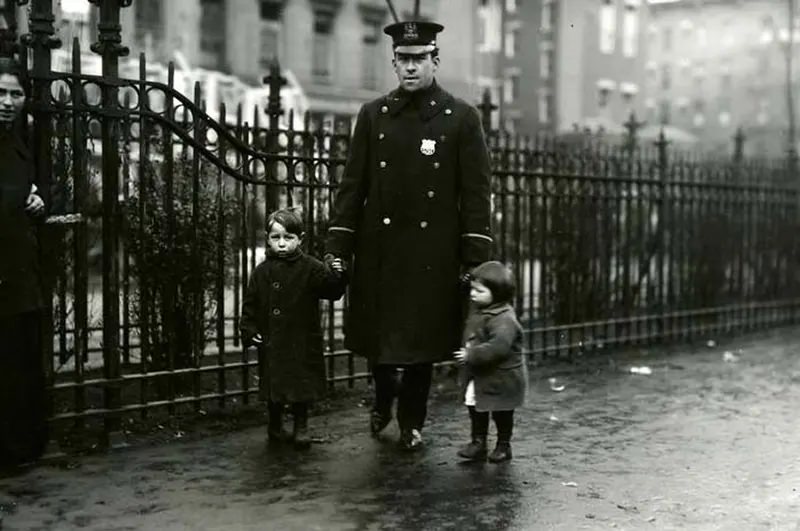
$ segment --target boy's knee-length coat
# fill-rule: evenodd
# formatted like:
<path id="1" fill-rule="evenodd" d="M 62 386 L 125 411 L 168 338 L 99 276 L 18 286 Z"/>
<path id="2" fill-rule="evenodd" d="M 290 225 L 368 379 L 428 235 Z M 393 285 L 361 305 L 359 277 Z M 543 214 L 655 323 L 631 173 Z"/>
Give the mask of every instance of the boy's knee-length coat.
<path id="1" fill-rule="evenodd" d="M 464 342 L 466 346 L 466 358 L 459 375 L 462 389 L 464 392 L 469 381 L 474 380 L 476 407 L 478 411 L 502 411 L 515 409 L 523 405 L 527 389 L 527 369 L 522 350 L 523 335 L 521 327 L 511 306 L 507 304 L 501 304 L 471 313 L 464 330 Z"/>
<path id="2" fill-rule="evenodd" d="M 489 259 L 492 242 L 490 228 L 490 162 L 479 115 L 473 107 L 434 84 L 426 90 L 410 94 L 399 89 L 362 107 L 359 113 L 346 164 L 339 187 L 327 240 L 326 252 L 348 259 L 354 257 L 348 312 L 345 319 L 346 347 L 378 363 L 408 364 L 433 362 L 451 358 L 459 343 L 463 319 L 459 275 L 461 266 L 472 266 Z"/>
<path id="3" fill-rule="evenodd" d="M 321 332 L 319 302 L 321 298 L 335 300 L 341 297 L 345 289 L 345 279 L 315 258 L 300 252 L 282 259 L 271 255 L 256 267 L 249 281 L 243 302 L 240 328 L 244 345 L 250 345 L 255 334 L 261 334 L 263 343 L 259 348 L 260 395 L 262 399 L 285 403 L 314 401 L 324 396 L 326 389 L 326 375 L 323 354 L 323 337 Z"/>

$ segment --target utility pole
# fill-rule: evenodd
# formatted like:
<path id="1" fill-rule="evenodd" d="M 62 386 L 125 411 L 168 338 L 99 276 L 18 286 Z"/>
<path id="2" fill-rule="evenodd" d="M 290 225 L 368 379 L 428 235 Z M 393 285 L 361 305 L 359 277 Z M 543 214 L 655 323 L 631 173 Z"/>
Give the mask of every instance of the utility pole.
<path id="1" fill-rule="evenodd" d="M 789 168 L 793 176 L 796 169 L 797 158 L 796 145 L 796 135 L 795 114 L 793 76 L 794 35 L 795 25 L 795 0 L 787 0 L 788 15 L 788 33 L 786 55 L 786 90 L 788 121 L 788 132 L 787 136 L 788 146 Z"/>

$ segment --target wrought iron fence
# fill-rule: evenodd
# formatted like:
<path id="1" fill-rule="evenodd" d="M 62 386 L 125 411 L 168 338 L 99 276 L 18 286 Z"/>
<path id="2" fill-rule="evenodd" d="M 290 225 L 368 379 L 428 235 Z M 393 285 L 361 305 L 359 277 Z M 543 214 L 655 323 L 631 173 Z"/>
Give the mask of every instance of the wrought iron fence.
<path id="1" fill-rule="evenodd" d="M 348 149 L 350 131 L 323 131 L 291 115 L 281 128 L 280 71 L 275 65 L 266 80 L 270 87 L 268 106 L 249 117 L 220 105 L 217 121 L 206 114 L 199 87 L 191 100 L 174 89 L 172 68 L 165 83 L 147 80 L 145 57 L 140 58 L 140 79 L 119 79 L 115 67 L 119 54 L 119 4 L 101 2 L 101 41 L 94 49 L 103 56 L 104 76 L 81 75 L 79 45 L 75 42 L 72 73 L 57 73 L 49 69 L 52 23 L 36 2 L 32 14 L 34 147 L 40 182 L 51 182 L 48 200 L 55 209 L 45 232 L 47 276 L 53 295 L 52 386 L 55 424 L 83 427 L 100 419 L 105 437 L 120 431 L 123 417 L 161 411 L 198 410 L 250 402 L 257 388 L 255 355 L 241 347 L 237 329 L 243 288 L 264 250 L 264 222 L 267 211 L 287 204 L 301 207 L 309 227 L 306 244 L 310 252 L 320 254 L 323 231 Z M 664 139 L 652 146 L 610 146 L 589 142 L 566 142 L 550 136 L 522 137 L 491 130 L 487 135 L 493 162 L 492 193 L 496 257 L 510 265 L 517 281 L 516 307 L 524 324 L 528 359 L 574 355 L 615 346 L 684 340 L 797 322 L 800 303 L 798 276 L 798 185 L 782 161 L 744 161 L 739 148 L 729 161 L 672 151 Z M 333 387 L 368 378 L 361 360 L 342 348 L 341 323 L 345 300 L 324 306 L 329 383 Z M 485 119 L 491 102 L 483 102 Z"/>

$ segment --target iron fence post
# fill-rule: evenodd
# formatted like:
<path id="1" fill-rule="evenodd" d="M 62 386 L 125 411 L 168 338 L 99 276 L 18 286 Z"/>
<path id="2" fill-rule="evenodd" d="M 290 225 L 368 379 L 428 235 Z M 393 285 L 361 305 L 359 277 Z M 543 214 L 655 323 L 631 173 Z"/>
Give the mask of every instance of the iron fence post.
<path id="1" fill-rule="evenodd" d="M 280 90 L 287 84 L 286 78 L 282 76 L 279 62 L 276 57 L 270 63 L 269 74 L 263 78 L 263 82 L 269 87 L 269 93 L 266 112 L 268 116 L 268 124 L 267 143 L 265 147 L 266 152 L 272 155 L 277 154 L 280 149 L 279 144 L 279 135 L 280 119 L 283 113 Z M 273 184 L 267 184 L 265 192 L 266 200 L 266 215 L 277 209 L 279 203 L 277 182 Z M 273 158 L 266 168 L 267 172 L 266 179 L 277 181 L 278 163 Z"/>
<path id="2" fill-rule="evenodd" d="M 627 131 L 624 145 L 631 156 L 636 148 L 638 143 L 637 134 L 639 130 L 646 124 L 646 121 L 637 121 L 636 116 L 634 111 L 631 111 L 628 120 L 623 125 Z"/>
<path id="3" fill-rule="evenodd" d="M 491 130 L 492 120 L 492 115 L 493 111 L 497 110 L 498 106 L 492 102 L 490 90 L 488 88 L 484 90 L 481 101 L 477 106 L 481 115 L 481 121 L 483 126 L 484 132 L 487 136 Z"/>
<path id="4" fill-rule="evenodd" d="M 51 50 L 60 46 L 60 41 L 53 36 L 55 32 L 53 23 L 52 0 L 33 0 L 29 16 L 29 34 L 24 36 L 22 42 L 32 50 L 33 63 L 31 69 L 33 79 L 31 99 L 32 106 L 33 130 L 31 150 L 34 156 L 35 181 L 39 189 L 40 195 L 48 207 L 52 205 L 52 154 L 51 141 L 53 134 L 53 126 L 50 113 L 47 109 L 50 98 L 50 82 L 47 78 L 51 70 Z M 39 257 L 44 304 L 41 334 L 42 354 L 48 382 L 52 385 L 53 341 L 54 330 L 53 319 L 53 297 L 54 289 L 53 270 L 55 241 L 55 232 L 45 226 L 38 230 L 40 244 Z M 24 64 L 26 57 L 20 56 L 20 61 Z"/>
<path id="5" fill-rule="evenodd" d="M 746 138 L 742 127 L 739 125 L 733 138 L 734 142 L 733 160 L 738 170 L 738 165 L 742 163 L 744 159 L 744 145 Z"/>
<path id="6" fill-rule="evenodd" d="M 104 377 L 109 380 L 104 389 L 104 408 L 112 412 L 104 418 L 104 429 L 107 445 L 112 446 L 122 444 L 121 421 L 119 414 L 115 412 L 121 405 L 121 378 L 119 295 L 119 207 L 119 180 L 120 160 L 117 141 L 119 137 L 118 100 L 119 57 L 127 55 L 129 50 L 121 44 L 120 9 L 131 5 L 132 0 L 88 0 L 99 7 L 98 41 L 91 46 L 91 50 L 102 57 L 102 74 L 105 81 L 102 88 L 102 113 L 101 122 L 102 154 L 102 232 L 103 308 L 103 357 Z"/>
<path id="7" fill-rule="evenodd" d="M 657 310 L 659 314 L 658 325 L 658 341 L 665 342 L 667 308 L 664 301 L 666 277 L 664 270 L 666 245 L 666 219 L 667 184 L 669 163 L 667 150 L 669 143 L 662 128 L 655 144 L 658 151 L 658 186 L 659 190 L 658 209 L 657 241 L 658 248 L 656 261 L 657 269 L 657 287 L 656 291 L 657 301 Z"/>

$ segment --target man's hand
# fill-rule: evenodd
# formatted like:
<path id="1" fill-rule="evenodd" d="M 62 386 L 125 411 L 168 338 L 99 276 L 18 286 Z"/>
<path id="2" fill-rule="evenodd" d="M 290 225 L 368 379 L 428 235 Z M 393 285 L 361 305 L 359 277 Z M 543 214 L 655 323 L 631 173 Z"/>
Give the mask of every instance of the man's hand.
<path id="1" fill-rule="evenodd" d="M 26 199 L 25 205 L 24 209 L 26 213 L 32 216 L 37 217 L 43 214 L 45 204 L 41 197 L 35 193 L 36 190 L 35 185 L 33 185 L 29 194 Z"/>
<path id="2" fill-rule="evenodd" d="M 344 273 L 345 269 L 344 263 L 343 263 L 342 259 L 339 258 L 335 258 L 330 261 L 330 265 L 331 269 L 332 269 L 338 273 Z"/>
<path id="3" fill-rule="evenodd" d="M 454 352 L 454 358 L 459 364 L 463 364 L 466 363 L 467 353 L 465 348 L 462 348 Z"/>

